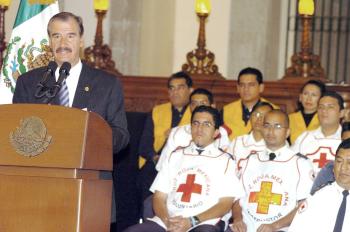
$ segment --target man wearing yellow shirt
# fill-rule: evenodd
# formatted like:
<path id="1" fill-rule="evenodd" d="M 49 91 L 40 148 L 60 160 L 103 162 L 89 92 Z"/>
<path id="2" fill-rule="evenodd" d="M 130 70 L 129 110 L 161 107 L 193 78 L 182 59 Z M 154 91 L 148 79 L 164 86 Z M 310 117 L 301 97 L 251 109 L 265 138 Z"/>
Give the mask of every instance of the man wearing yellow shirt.
<path id="1" fill-rule="evenodd" d="M 191 115 L 190 110 L 188 106 L 189 102 L 189 97 L 192 91 L 192 80 L 190 76 L 183 72 L 179 72 L 172 75 L 168 80 L 167 86 L 168 90 L 169 102 L 155 106 L 152 111 L 148 116 L 145 123 L 139 146 L 140 164 L 139 162 L 140 171 L 138 184 L 141 191 L 142 201 L 148 196 L 152 193 L 148 190 L 156 175 L 155 164 L 157 161 L 171 129 L 171 128 L 182 125 L 189 124 Z"/>
<path id="2" fill-rule="evenodd" d="M 223 107 L 223 120 L 225 125 L 229 127 L 232 131 L 230 138 L 232 140 L 238 136 L 243 135 L 249 133 L 251 129 L 251 125 L 249 121 L 251 113 L 253 108 L 258 102 L 263 101 L 269 102 L 267 100 L 260 97 L 260 96 L 264 89 L 263 79 L 263 75 L 258 69 L 249 67 L 240 71 L 238 78 L 237 91 L 240 95 L 240 99 L 228 104 Z M 278 108 L 275 105 L 274 108 Z"/>

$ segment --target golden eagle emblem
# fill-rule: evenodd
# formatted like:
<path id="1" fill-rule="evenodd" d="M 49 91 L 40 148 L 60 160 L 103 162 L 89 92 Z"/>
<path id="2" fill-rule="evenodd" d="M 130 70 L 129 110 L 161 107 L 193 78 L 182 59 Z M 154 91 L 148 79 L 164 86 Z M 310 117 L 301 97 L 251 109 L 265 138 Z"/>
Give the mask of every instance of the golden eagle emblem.
<path id="1" fill-rule="evenodd" d="M 40 118 L 33 116 L 20 120 L 20 125 L 15 131 L 10 133 L 10 141 L 12 145 L 15 149 L 17 153 L 27 157 L 32 157 L 37 155 L 41 153 L 46 150 L 48 146 L 51 142 L 52 136 L 47 134 L 47 129 L 44 123 Z"/>

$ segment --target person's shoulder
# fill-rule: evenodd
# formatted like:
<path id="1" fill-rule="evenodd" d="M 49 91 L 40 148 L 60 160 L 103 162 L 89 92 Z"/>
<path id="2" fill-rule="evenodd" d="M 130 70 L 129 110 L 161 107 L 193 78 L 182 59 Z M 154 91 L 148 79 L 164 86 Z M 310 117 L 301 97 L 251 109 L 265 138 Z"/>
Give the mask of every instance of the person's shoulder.
<path id="1" fill-rule="evenodd" d="M 27 72 L 23 74 L 18 77 L 18 80 L 25 81 L 32 80 L 36 79 L 41 80 L 44 73 L 46 69 L 46 67 L 41 67 L 37 68 L 30 70 Z"/>
<path id="2" fill-rule="evenodd" d="M 104 70 L 95 68 L 91 66 L 84 62 L 82 62 L 82 71 L 88 72 L 90 74 L 91 78 L 95 78 L 97 80 L 101 82 L 101 78 L 104 82 L 120 82 L 119 77 L 114 74 L 108 72 Z"/>
<path id="3" fill-rule="evenodd" d="M 296 112 L 291 113 L 287 116 L 289 116 L 289 119 L 294 119 L 300 116 L 301 115 L 300 111 L 298 111 Z"/>
<path id="4" fill-rule="evenodd" d="M 153 112 L 154 111 L 162 110 L 162 109 L 171 107 L 171 103 L 170 102 L 166 102 L 166 103 L 159 104 L 154 106 L 153 108 Z"/>
<path id="5" fill-rule="evenodd" d="M 236 106 L 241 104 L 241 100 L 239 99 L 235 101 L 234 101 L 223 106 L 224 110 L 228 108 L 236 107 Z"/>

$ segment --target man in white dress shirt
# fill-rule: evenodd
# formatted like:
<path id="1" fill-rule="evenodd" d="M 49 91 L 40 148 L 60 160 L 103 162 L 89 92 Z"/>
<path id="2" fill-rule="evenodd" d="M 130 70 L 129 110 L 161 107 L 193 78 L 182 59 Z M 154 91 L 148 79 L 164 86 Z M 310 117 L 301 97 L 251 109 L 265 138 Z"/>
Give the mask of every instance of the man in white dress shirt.
<path id="1" fill-rule="evenodd" d="M 325 186 L 317 191 L 304 202 L 300 207 L 289 229 L 290 232 L 316 231 L 319 232 L 328 232 L 332 231 L 337 232 L 346 232 L 350 231 L 350 207 L 345 203 L 350 200 L 348 196 L 350 188 L 350 139 L 345 139 L 339 146 L 336 152 L 334 167 L 335 182 Z"/>
<path id="2" fill-rule="evenodd" d="M 344 100 L 338 93 L 334 92 L 325 92 L 323 96 L 320 98 L 318 106 L 318 115 L 320 123 L 320 127 L 318 129 L 311 131 L 307 131 L 301 134 L 297 139 L 295 143 L 292 148 L 296 152 L 298 152 L 308 157 L 313 163 L 316 175 L 322 167 L 327 163 L 332 160 L 334 160 L 336 150 L 338 146 L 341 142 L 341 128 L 340 121 L 344 114 Z"/>
<path id="3" fill-rule="evenodd" d="M 240 180 L 246 193 L 246 196 L 235 202 L 232 209 L 233 221 L 231 228 L 234 232 L 261 232 L 286 231 L 292 220 L 299 204 L 307 197 L 310 191 L 312 183 L 312 175 L 313 170 L 311 162 L 305 157 L 292 151 L 289 146 L 286 140 L 289 135 L 289 122 L 287 114 L 279 110 L 272 110 L 265 115 L 264 122 L 263 136 L 266 144 L 266 149 L 261 152 L 252 153 L 248 158 L 241 161 L 242 165 Z"/>

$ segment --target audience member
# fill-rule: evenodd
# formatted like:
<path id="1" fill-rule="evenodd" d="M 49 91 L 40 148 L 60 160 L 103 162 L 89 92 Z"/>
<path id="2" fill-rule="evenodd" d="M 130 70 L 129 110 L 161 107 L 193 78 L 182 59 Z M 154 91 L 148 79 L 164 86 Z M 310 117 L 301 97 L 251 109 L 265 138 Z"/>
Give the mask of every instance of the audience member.
<path id="1" fill-rule="evenodd" d="M 231 228 L 234 231 L 262 232 L 263 231 L 286 231 L 292 220 L 296 211 L 297 207 L 309 194 L 312 183 L 312 178 L 311 174 L 313 170 L 311 162 L 304 156 L 297 154 L 290 149 L 286 140 L 289 135 L 289 122 L 287 114 L 279 110 L 272 110 L 265 115 L 264 122 L 263 137 L 266 144 L 266 150 L 250 154 L 247 159 L 241 161 L 242 165 L 240 180 L 246 192 L 246 196 L 235 202 L 232 209 L 233 221 Z"/>
<path id="2" fill-rule="evenodd" d="M 299 135 L 305 131 L 309 131 L 317 129 L 320 126 L 317 114 L 318 104 L 319 100 L 322 96 L 325 91 L 325 86 L 322 82 L 315 80 L 308 80 L 303 86 L 299 95 L 298 107 L 298 111 L 289 115 L 290 125 L 290 130 L 291 132 L 290 137 L 290 141 L 292 145 Z"/>

